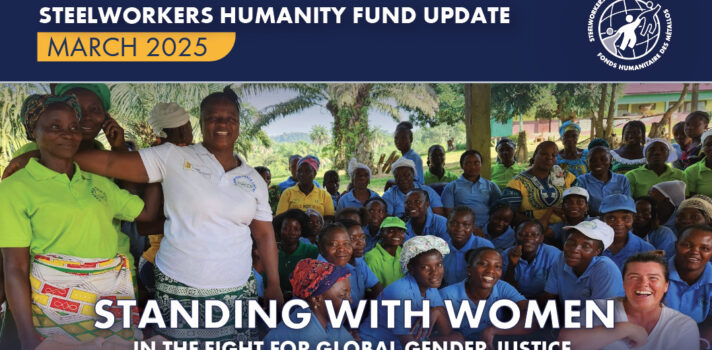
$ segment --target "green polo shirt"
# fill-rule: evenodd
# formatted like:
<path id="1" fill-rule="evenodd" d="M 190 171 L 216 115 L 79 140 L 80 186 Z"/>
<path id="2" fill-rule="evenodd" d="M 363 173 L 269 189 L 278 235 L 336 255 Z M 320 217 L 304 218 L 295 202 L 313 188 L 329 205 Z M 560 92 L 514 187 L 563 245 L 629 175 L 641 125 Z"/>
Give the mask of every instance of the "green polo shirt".
<path id="1" fill-rule="evenodd" d="M 675 180 L 680 180 L 684 182 L 686 181 L 685 175 L 682 170 L 666 165 L 668 169 L 659 176 L 653 171 L 648 169 L 645 165 L 630 171 L 625 174 L 629 181 L 631 190 L 631 194 L 634 199 L 643 196 L 647 196 L 650 189 L 653 185 L 663 182 Z"/>
<path id="2" fill-rule="evenodd" d="M 380 283 L 385 287 L 405 276 L 403 275 L 400 264 L 400 259 L 402 248 L 398 247 L 395 256 L 390 255 L 378 242 L 373 249 L 372 249 L 364 255 L 364 260 L 377 277 Z"/>
<path id="3" fill-rule="evenodd" d="M 708 196 L 712 196 L 712 170 L 706 166 L 706 159 L 703 159 L 687 168 L 684 171 L 687 183 L 687 189 L 690 194 L 702 194 Z"/>
<path id="4" fill-rule="evenodd" d="M 120 188 L 107 178 L 81 171 L 75 163 L 75 173 L 71 180 L 64 174 L 58 173 L 45 167 L 34 158 L 29 161 L 26 167 L 0 183 L 0 247 L 29 247 L 31 255 L 52 253 L 84 258 L 114 258 L 118 250 L 118 232 L 112 221 L 116 219 L 132 221 L 139 215 L 144 205 L 141 199 Z"/>
<path id="5" fill-rule="evenodd" d="M 498 162 L 492 166 L 491 173 L 491 177 L 490 181 L 496 184 L 500 189 L 504 189 L 511 180 L 517 175 L 525 170 L 526 170 L 526 166 L 519 164 L 515 163 L 509 168 L 505 167 L 504 164 Z"/>
<path id="6" fill-rule="evenodd" d="M 452 172 L 447 170 L 444 170 L 443 178 L 440 178 L 436 175 L 432 174 L 429 169 L 424 172 L 424 182 L 426 186 L 433 183 L 448 183 L 453 181 L 459 178 L 459 176 Z"/>
<path id="7" fill-rule="evenodd" d="M 295 267 L 298 262 L 306 258 L 316 259 L 319 254 L 319 250 L 315 245 L 299 242 L 296 250 L 288 256 L 281 248 L 278 252 L 278 258 L 279 264 L 278 269 L 280 280 L 280 284 L 282 292 L 291 291 L 292 289 L 291 283 L 289 282 L 289 278 Z"/>

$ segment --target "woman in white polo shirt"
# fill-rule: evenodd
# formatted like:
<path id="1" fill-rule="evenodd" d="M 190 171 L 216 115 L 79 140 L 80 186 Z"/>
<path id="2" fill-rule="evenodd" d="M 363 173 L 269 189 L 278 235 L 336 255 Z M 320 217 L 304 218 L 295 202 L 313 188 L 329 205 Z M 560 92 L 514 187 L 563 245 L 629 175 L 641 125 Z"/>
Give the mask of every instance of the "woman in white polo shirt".
<path id="1" fill-rule="evenodd" d="M 277 249 L 271 222 L 272 218 L 266 185 L 261 176 L 233 151 L 239 132 L 239 117 L 240 107 L 237 95 L 227 86 L 223 92 L 212 93 L 200 103 L 200 122 L 204 142 L 180 148 L 169 143 L 135 152 L 117 152 L 87 151 L 77 155 L 75 160 L 90 172 L 134 182 L 161 182 L 164 194 L 165 236 L 156 257 L 156 297 L 165 318 L 170 316 L 169 300 L 204 300 L 209 299 L 228 300 L 256 298 L 256 285 L 250 260 L 252 243 L 254 238 L 265 267 L 265 300 L 282 300 L 277 269 Z M 230 320 L 223 329 L 190 329 L 185 323 L 176 329 L 162 329 L 157 332 L 174 340 L 248 340 L 255 337 L 254 331 L 234 328 L 234 311 L 231 305 Z"/>

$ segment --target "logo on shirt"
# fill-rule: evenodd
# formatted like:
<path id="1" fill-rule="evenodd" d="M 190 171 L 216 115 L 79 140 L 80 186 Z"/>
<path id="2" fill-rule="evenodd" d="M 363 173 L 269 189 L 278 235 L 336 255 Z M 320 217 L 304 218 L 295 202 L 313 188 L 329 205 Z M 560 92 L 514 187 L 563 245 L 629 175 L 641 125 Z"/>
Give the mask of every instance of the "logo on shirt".
<path id="1" fill-rule="evenodd" d="M 100 189 L 96 187 L 92 187 L 90 191 L 91 195 L 96 199 L 100 201 L 105 202 L 107 201 L 107 196 L 105 192 Z"/>
<path id="2" fill-rule="evenodd" d="M 233 179 L 233 183 L 237 186 L 243 190 L 247 192 L 255 192 L 256 190 L 256 185 L 252 179 L 250 177 L 242 175 L 238 175 L 240 176 L 235 176 Z"/>
<path id="3" fill-rule="evenodd" d="M 190 170 L 191 168 L 192 170 L 192 164 L 190 162 L 186 161 L 184 163 L 184 169 Z"/>

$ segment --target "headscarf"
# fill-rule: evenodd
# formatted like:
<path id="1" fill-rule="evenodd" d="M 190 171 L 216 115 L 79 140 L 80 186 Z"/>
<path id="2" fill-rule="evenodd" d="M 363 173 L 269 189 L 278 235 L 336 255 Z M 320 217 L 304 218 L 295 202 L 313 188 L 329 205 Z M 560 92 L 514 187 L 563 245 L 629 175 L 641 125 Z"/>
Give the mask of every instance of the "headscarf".
<path id="1" fill-rule="evenodd" d="M 610 148 L 609 144 L 605 139 L 601 138 L 594 138 L 593 141 L 592 139 L 586 148 L 590 150 L 595 147 L 602 146 L 608 148 Z"/>
<path id="2" fill-rule="evenodd" d="M 303 299 L 307 299 L 313 296 L 319 296 L 325 292 L 342 279 L 349 277 L 351 271 L 346 267 L 338 266 L 328 262 L 315 260 L 316 259 L 307 258 L 298 262 L 289 279 L 293 289 L 293 295 L 298 298 Z"/>
<path id="3" fill-rule="evenodd" d="M 697 209 L 701 211 L 705 217 L 708 223 L 712 220 L 712 199 L 704 195 L 695 195 L 681 202 L 678 209 L 678 212 L 686 208 L 692 208 Z"/>
<path id="4" fill-rule="evenodd" d="M 500 148 L 504 145 L 508 145 L 513 148 L 511 149 L 516 149 L 516 145 L 515 144 L 511 139 L 507 138 L 501 138 L 497 143 L 495 149 L 496 152 L 499 152 Z"/>
<path id="5" fill-rule="evenodd" d="M 685 182 L 677 180 L 668 181 L 659 183 L 651 186 L 665 196 L 672 205 L 677 208 L 685 198 L 686 184 Z"/>
<path id="6" fill-rule="evenodd" d="M 429 235 L 425 235 L 423 236 L 416 236 L 406 241 L 403 246 L 400 257 L 400 263 L 403 274 L 408 273 L 408 265 L 411 260 L 420 254 L 433 250 L 437 250 L 444 256 L 449 254 L 450 250 L 447 242 L 437 236 Z"/>
<path id="7" fill-rule="evenodd" d="M 315 172 L 319 172 L 318 171 L 320 164 L 319 158 L 313 155 L 307 155 L 299 160 L 297 164 L 297 168 L 299 168 L 303 163 L 307 163 L 308 164 L 313 168 Z"/>
<path id="8" fill-rule="evenodd" d="M 665 162 L 673 162 L 678 159 L 677 158 L 677 153 L 673 146 L 672 145 L 668 140 L 661 138 L 655 138 L 648 140 L 644 147 L 643 152 L 644 156 L 647 157 L 647 149 L 653 145 L 655 143 L 663 143 L 668 149 L 669 153 L 668 158 Z"/>
<path id="9" fill-rule="evenodd" d="M 308 208 L 305 212 L 305 214 L 309 217 L 313 216 L 317 216 L 320 219 L 322 227 L 324 224 L 324 220 L 322 215 L 316 210 L 312 208 Z M 313 234 L 318 234 L 318 232 L 314 232 Z"/>
<path id="10" fill-rule="evenodd" d="M 581 129 L 579 125 L 569 120 L 569 121 L 564 122 L 559 129 L 560 137 L 564 137 L 563 136 L 567 131 L 572 130 L 576 130 L 579 135 L 581 133 Z"/>
<path id="11" fill-rule="evenodd" d="M 110 110 L 111 104 L 110 91 L 107 85 L 102 83 L 60 83 L 55 86 L 55 94 L 59 96 L 64 95 L 67 91 L 79 88 L 88 90 L 94 93 L 100 100 L 105 111 Z"/>
<path id="12" fill-rule="evenodd" d="M 363 169 L 367 170 L 369 179 L 370 179 L 372 174 L 370 169 L 367 165 L 363 163 L 359 163 L 356 159 L 357 158 L 351 158 L 351 159 L 347 167 L 347 172 L 350 178 L 353 180 L 355 171 L 358 169 Z"/>
<path id="13" fill-rule="evenodd" d="M 40 115 L 45 112 L 50 105 L 57 103 L 65 104 L 75 111 L 78 119 L 81 119 L 81 109 L 75 96 L 62 96 L 33 94 L 27 97 L 24 101 L 21 110 L 20 119 L 25 129 L 27 140 L 35 141 L 32 135 L 39 119 Z"/>
<path id="14" fill-rule="evenodd" d="M 156 137 L 167 137 L 163 129 L 180 127 L 189 122 L 190 115 L 186 110 L 176 103 L 172 102 L 168 103 L 159 102 L 149 114 L 148 123 Z"/>
<path id="15" fill-rule="evenodd" d="M 701 145 L 704 145 L 706 138 L 712 135 L 712 129 L 710 129 L 706 131 L 701 135 Z"/>
<path id="16" fill-rule="evenodd" d="M 408 167 L 412 169 L 415 174 L 416 170 L 415 164 L 412 160 L 402 157 L 392 163 L 391 168 L 391 172 L 394 177 L 395 175 L 396 169 L 402 167 Z"/>

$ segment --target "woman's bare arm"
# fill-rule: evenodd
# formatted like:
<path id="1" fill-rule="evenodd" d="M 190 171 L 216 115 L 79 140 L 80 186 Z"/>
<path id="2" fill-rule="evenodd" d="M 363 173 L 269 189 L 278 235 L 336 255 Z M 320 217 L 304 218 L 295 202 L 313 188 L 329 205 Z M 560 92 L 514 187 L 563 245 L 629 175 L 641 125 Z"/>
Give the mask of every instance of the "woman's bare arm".
<path id="1" fill-rule="evenodd" d="M 79 152 L 75 155 L 74 159 L 79 165 L 82 170 L 104 176 L 138 183 L 144 183 L 148 182 L 148 175 L 142 160 L 138 152 L 116 151 L 88 150 Z"/>

